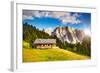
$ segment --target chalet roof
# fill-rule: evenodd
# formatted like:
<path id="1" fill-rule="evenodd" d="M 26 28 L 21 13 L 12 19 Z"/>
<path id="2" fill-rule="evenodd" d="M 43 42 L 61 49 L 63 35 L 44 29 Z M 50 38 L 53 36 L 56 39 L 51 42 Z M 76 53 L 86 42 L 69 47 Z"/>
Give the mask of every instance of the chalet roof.
<path id="1" fill-rule="evenodd" d="M 36 39 L 34 42 L 34 44 L 56 44 L 56 39 Z"/>

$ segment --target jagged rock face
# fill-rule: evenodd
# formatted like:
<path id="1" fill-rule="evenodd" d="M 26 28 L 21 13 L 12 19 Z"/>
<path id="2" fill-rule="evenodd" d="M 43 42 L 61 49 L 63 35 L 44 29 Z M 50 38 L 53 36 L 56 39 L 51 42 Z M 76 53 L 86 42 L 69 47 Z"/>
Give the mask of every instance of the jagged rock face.
<path id="1" fill-rule="evenodd" d="M 76 29 L 69 27 L 58 27 L 52 32 L 52 36 L 56 36 L 58 38 L 63 42 L 66 42 L 74 44 L 78 42 L 80 42 L 80 44 L 85 36 L 84 32 L 81 30 Z"/>
<path id="2" fill-rule="evenodd" d="M 85 33 L 81 30 L 75 30 L 76 34 L 76 36 L 79 42 L 82 42 L 84 38 L 85 37 L 86 37 Z"/>

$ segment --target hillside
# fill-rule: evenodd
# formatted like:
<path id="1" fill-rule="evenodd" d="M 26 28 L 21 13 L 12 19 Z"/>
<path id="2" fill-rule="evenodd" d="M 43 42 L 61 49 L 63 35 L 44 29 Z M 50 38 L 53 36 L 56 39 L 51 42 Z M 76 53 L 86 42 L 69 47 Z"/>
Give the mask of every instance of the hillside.
<path id="1" fill-rule="evenodd" d="M 43 50 L 39 49 L 30 49 L 26 48 L 28 49 L 24 48 L 23 51 L 23 62 L 35 62 L 48 61 L 58 61 L 71 60 L 84 60 L 89 59 L 89 57 L 80 55 L 66 50 L 62 49 L 55 48 L 51 49 L 53 48 L 47 49 L 41 49 Z"/>
<path id="2" fill-rule="evenodd" d="M 82 31 L 78 30 L 80 31 L 72 29 L 68 27 L 61 28 L 63 27 L 55 28 L 57 29 L 53 32 L 53 36 L 48 34 L 49 33 L 43 32 L 46 30 L 41 30 L 37 28 L 33 25 L 27 24 L 29 23 L 24 23 L 23 26 L 23 41 L 28 42 L 26 43 L 30 43 L 27 45 L 30 45 L 30 48 L 35 48 L 35 45 L 32 43 L 37 39 L 56 39 L 56 46 L 60 48 L 74 52 L 79 54 L 89 56 L 90 58 L 91 54 L 91 39 L 92 38 L 88 37 L 83 38 L 84 35 Z M 76 38 L 78 42 L 80 40 L 81 43 L 76 42 Z M 70 43 L 67 41 L 70 40 Z M 60 40 L 62 39 L 65 41 Z M 77 39 L 76 37 L 77 35 Z"/>
<path id="3" fill-rule="evenodd" d="M 34 26 L 31 25 L 27 23 L 26 23 L 24 24 L 23 25 L 23 41 L 27 42 L 28 44 L 29 42 L 30 47 L 33 48 L 34 48 L 33 42 L 37 39 L 48 39 L 53 38 L 51 39 L 56 39 L 57 44 L 55 44 L 61 48 L 65 48 L 64 47 L 63 41 L 62 43 L 55 35 L 54 37 L 49 35 L 50 34 L 45 33 L 44 30 L 41 31 Z"/>

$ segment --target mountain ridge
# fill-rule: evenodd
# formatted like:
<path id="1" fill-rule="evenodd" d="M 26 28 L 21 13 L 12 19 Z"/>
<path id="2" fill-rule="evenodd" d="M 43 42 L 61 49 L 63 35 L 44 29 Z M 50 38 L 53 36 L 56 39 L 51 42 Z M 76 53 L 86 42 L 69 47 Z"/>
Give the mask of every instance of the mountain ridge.
<path id="1" fill-rule="evenodd" d="M 76 29 L 71 27 L 56 27 L 52 33 L 52 36 L 56 36 L 58 38 L 63 42 L 67 42 L 73 44 L 75 44 L 79 42 L 80 43 L 82 43 L 82 41 L 86 35 L 85 34 L 83 30 Z"/>

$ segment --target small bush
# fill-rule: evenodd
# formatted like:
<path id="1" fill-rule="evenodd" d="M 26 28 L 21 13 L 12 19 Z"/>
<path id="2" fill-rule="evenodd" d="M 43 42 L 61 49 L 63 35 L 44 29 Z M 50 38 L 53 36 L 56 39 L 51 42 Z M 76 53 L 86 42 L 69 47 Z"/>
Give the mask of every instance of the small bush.
<path id="1" fill-rule="evenodd" d="M 30 44 L 24 41 L 23 42 L 23 48 L 30 48 Z"/>

